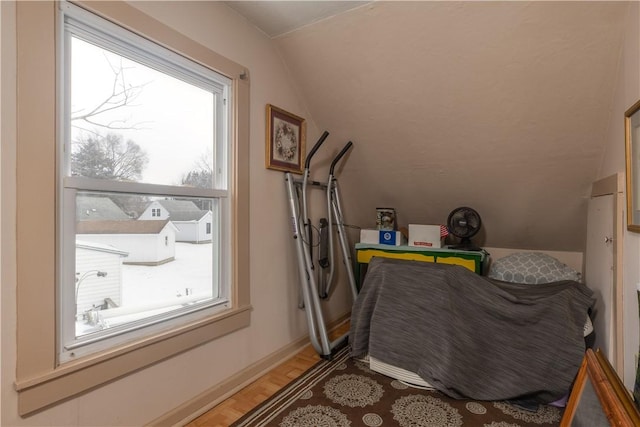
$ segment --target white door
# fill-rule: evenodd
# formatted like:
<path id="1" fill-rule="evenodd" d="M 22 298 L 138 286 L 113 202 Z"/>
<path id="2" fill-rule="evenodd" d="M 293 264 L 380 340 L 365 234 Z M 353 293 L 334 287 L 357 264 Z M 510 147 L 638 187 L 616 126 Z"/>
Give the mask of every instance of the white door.
<path id="1" fill-rule="evenodd" d="M 593 290 L 596 300 L 593 323 L 596 336 L 595 347 L 601 349 L 610 361 L 615 361 L 615 324 L 614 259 L 613 253 L 614 247 L 614 222 L 615 200 L 613 195 L 604 195 L 590 198 L 588 209 L 587 238 L 585 268 L 585 282 L 589 288 Z"/>

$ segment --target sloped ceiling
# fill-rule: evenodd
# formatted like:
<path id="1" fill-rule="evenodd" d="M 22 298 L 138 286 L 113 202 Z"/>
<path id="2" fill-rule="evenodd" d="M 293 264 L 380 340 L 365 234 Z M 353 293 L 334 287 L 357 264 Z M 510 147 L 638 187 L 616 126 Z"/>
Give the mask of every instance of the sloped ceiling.
<path id="1" fill-rule="evenodd" d="M 584 251 L 588 195 L 601 163 L 617 71 L 626 3 L 610 2 L 374 2 L 301 27 L 273 38 L 316 126 L 331 133 L 331 150 L 319 151 L 318 158 L 333 156 L 348 139 L 354 141 L 354 148 L 338 172 L 346 221 L 364 227 L 375 224 L 375 207 L 395 207 L 400 225 L 445 223 L 449 213 L 458 206 L 471 206 L 480 213 L 484 226 L 475 243 L 495 247 Z M 622 126 L 622 117 L 611 120 Z"/>

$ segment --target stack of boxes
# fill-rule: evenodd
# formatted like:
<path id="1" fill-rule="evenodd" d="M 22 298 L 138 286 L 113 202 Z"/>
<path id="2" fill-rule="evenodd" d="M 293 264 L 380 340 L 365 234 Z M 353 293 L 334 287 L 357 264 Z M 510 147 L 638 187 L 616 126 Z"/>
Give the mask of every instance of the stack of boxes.
<path id="1" fill-rule="evenodd" d="M 406 245 L 425 248 L 441 248 L 442 226 L 438 225 L 429 225 L 409 224 L 408 229 L 408 241 L 397 228 L 396 223 L 396 214 L 394 208 L 377 208 L 376 229 L 361 229 L 360 238 L 361 243 L 390 245 L 395 246 Z"/>
<path id="2" fill-rule="evenodd" d="M 399 246 L 404 243 L 402 233 L 396 230 L 396 216 L 395 209 L 391 208 L 377 208 L 376 229 L 361 229 L 360 238 L 360 243 L 381 244 Z"/>

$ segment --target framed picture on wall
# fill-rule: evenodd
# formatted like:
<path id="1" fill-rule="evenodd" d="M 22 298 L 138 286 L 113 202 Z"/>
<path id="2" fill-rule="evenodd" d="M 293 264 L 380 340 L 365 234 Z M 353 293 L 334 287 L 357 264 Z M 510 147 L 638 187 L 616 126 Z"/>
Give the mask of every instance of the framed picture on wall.
<path id="1" fill-rule="evenodd" d="M 301 174 L 305 153 L 306 121 L 302 118 L 270 104 L 267 104 L 266 113 L 266 120 L 267 124 L 266 135 L 266 167 L 271 169 Z"/>
<path id="2" fill-rule="evenodd" d="M 627 227 L 629 231 L 640 232 L 640 100 L 625 112 L 625 147 L 626 169 L 626 186 L 627 208 Z"/>

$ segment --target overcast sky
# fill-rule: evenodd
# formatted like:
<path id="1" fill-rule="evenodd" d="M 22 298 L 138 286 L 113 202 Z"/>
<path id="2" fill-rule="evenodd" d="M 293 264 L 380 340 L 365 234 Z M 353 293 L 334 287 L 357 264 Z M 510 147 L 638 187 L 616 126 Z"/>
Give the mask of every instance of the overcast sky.
<path id="1" fill-rule="evenodd" d="M 179 184 L 184 174 L 196 168 L 196 162 L 207 152 L 211 154 L 210 148 L 213 137 L 214 94 L 141 65 L 112 54 L 73 37 L 72 52 L 72 117 L 83 111 L 91 110 L 108 98 L 112 92 L 115 76 L 112 66 L 117 70 L 123 65 L 126 85 L 132 87 L 143 86 L 138 97 L 131 106 L 117 108 L 110 112 L 93 117 L 93 121 L 108 123 L 114 120 L 126 120 L 126 126 L 138 129 L 112 130 L 92 126 L 80 121 L 73 122 L 72 140 L 77 139 L 80 131 L 75 125 L 97 130 L 102 133 L 110 132 L 119 133 L 139 144 L 148 155 L 149 162 L 143 173 L 143 182 L 174 185 Z"/>

